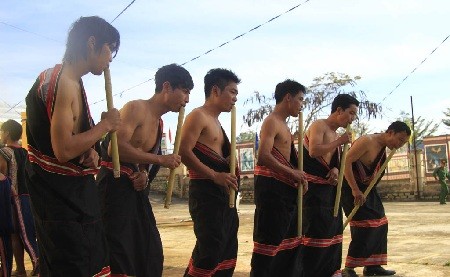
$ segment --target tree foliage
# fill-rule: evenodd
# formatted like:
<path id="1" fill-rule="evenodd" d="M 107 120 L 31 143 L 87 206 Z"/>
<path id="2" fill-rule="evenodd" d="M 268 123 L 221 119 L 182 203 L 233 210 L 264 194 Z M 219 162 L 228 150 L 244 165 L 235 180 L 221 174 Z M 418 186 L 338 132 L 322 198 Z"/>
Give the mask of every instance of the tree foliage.
<path id="1" fill-rule="evenodd" d="M 236 139 L 236 142 L 239 143 L 249 142 L 253 142 L 255 138 L 255 132 L 249 131 L 245 132 L 241 132 Z"/>
<path id="2" fill-rule="evenodd" d="M 424 137 L 433 136 L 431 135 L 435 134 L 439 126 L 439 123 L 434 123 L 434 121 L 433 120 L 427 121 L 423 118 L 420 116 L 414 119 L 414 131 L 411 136 L 413 139 L 415 135 L 416 141 L 416 147 L 417 147 L 423 143 L 423 141 Z M 399 116 L 398 120 L 405 122 L 411 129 L 413 132 L 412 123 L 412 118 L 409 113 L 402 111 L 401 110 L 400 117 Z"/>
<path id="3" fill-rule="evenodd" d="M 368 122 L 364 121 L 363 121 L 359 118 L 358 118 L 353 122 L 352 126 L 352 130 L 354 133 L 356 138 L 358 138 L 364 135 L 366 135 L 370 133 L 373 133 L 373 131 Z"/>
<path id="4" fill-rule="evenodd" d="M 448 108 L 446 109 L 448 110 L 443 112 L 446 117 L 447 118 L 442 119 L 442 121 L 444 124 L 445 125 L 448 127 L 450 127 L 450 108 Z"/>
<path id="5" fill-rule="evenodd" d="M 359 110 L 358 112 L 360 117 L 369 118 L 375 118 L 381 114 L 382 106 L 379 104 L 368 100 L 364 91 L 352 89 L 362 77 L 356 76 L 352 77 L 346 74 L 331 72 L 319 77 L 314 78 L 312 84 L 307 88 L 307 92 L 305 96 L 304 119 L 303 128 L 307 129 L 311 123 L 321 117 L 329 115 L 332 102 L 337 95 L 345 93 L 349 94 L 357 98 L 360 102 Z M 243 117 L 243 121 L 250 127 L 254 124 L 263 120 L 273 109 L 273 95 L 270 97 L 264 95 L 256 90 L 252 96 L 245 100 L 244 106 L 248 106 L 253 105 Z M 298 118 L 288 122 L 292 131 L 297 131 Z"/>

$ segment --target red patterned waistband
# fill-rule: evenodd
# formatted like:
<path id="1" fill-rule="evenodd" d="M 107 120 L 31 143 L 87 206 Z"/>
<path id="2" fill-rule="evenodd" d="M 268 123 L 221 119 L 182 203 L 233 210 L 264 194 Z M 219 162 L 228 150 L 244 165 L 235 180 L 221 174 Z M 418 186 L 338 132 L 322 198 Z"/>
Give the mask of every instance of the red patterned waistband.
<path id="1" fill-rule="evenodd" d="M 291 178 L 285 174 L 280 173 L 274 171 L 269 168 L 264 166 L 256 165 L 254 172 L 254 175 L 257 175 L 266 177 L 273 178 L 288 185 L 292 187 L 297 188 L 297 186 L 295 183 L 294 179 Z"/>
<path id="2" fill-rule="evenodd" d="M 79 176 L 94 175 L 98 173 L 98 169 L 86 168 L 81 167 L 69 162 L 63 162 L 65 163 L 59 162 L 56 158 L 45 155 L 39 151 L 33 148 L 32 146 L 28 145 L 28 158 L 30 162 L 38 165 L 46 171 L 62 175 L 75 176 Z"/>

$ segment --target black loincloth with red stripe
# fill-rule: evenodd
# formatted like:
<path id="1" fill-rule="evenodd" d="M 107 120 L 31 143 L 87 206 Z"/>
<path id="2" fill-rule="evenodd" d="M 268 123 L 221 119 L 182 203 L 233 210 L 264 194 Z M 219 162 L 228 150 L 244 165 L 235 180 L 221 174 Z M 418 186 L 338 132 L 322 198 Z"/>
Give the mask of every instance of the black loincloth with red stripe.
<path id="1" fill-rule="evenodd" d="M 376 265 L 387 265 L 387 244 L 388 222 L 380 196 L 375 185 L 367 196 L 366 201 L 358 210 L 350 222 L 351 240 L 346 261 L 346 267 L 358 267 Z M 386 152 L 384 147 L 377 156 L 370 167 L 365 166 L 361 161 L 357 161 L 352 164 L 352 169 L 359 189 L 364 193 L 377 172 L 386 159 Z M 342 205 L 346 215 L 350 214 L 354 206 L 354 199 L 351 188 L 345 180 L 342 189 Z M 383 172 L 376 184 L 378 184 L 385 172 Z"/>
<path id="2" fill-rule="evenodd" d="M 78 163 L 78 158 L 64 163 L 58 161 L 55 157 L 51 144 L 50 125 L 57 93 L 58 82 L 63 68 L 62 64 L 41 73 L 26 98 L 27 112 L 27 121 L 28 159 L 26 163 L 26 182 L 32 204 L 38 242 L 40 271 L 41 276 L 105 276 L 109 275 L 109 269 L 103 225 L 101 221 L 100 208 L 98 201 L 98 192 L 95 182 L 94 175 L 98 170 L 85 167 Z M 81 94 L 83 101 L 80 115 L 81 125 L 80 131 L 84 132 L 92 128 L 93 124 L 81 78 L 80 80 Z"/>
<path id="3" fill-rule="evenodd" d="M 184 276 L 204 277 L 213 276 L 232 276 L 236 265 L 237 254 L 238 246 L 237 233 L 239 225 L 239 221 L 236 208 L 229 208 L 229 196 L 225 189 L 213 183 L 214 182 L 190 169 L 189 204 L 189 209 L 191 217 L 194 223 L 194 231 L 197 240 L 190 260 Z M 201 162 L 217 172 L 229 172 L 229 162 L 207 146 L 197 142 L 193 150 L 194 153 Z M 230 150 L 230 144 L 224 132 L 226 140 L 222 148 L 222 152 L 225 157 L 229 156 Z M 236 169 L 236 175 L 239 179 L 238 169 Z"/>
<path id="4" fill-rule="evenodd" d="M 273 171 L 268 167 L 257 165 L 255 169 L 255 175 L 254 188 L 256 209 L 255 209 L 253 238 L 254 242 L 250 276 L 259 277 L 281 276 L 294 277 L 303 276 L 301 238 L 297 234 L 298 215 L 297 200 L 297 185 L 294 180 L 282 173 Z M 298 163 L 297 152 L 292 143 L 291 148 L 290 162 L 274 147 L 270 153 L 282 164 L 291 168 L 296 168 Z"/>
<path id="5" fill-rule="evenodd" d="M 149 186 L 141 192 L 135 190 L 129 177 L 132 173 L 139 171 L 138 165 L 121 162 L 121 177 L 116 179 L 113 175 L 111 159 L 107 153 L 109 142 L 109 135 L 102 144 L 102 165 L 97 178 L 100 195 L 100 200 L 105 231 L 109 249 L 111 272 L 113 276 L 162 277 L 163 263 L 163 251 L 161 239 L 149 199 Z M 157 143 L 150 152 L 156 154 L 161 154 L 162 120 L 158 130 Z M 149 165 L 148 171 L 149 183 L 153 180 L 159 170 L 159 165 Z"/>
<path id="6" fill-rule="evenodd" d="M 334 206 L 337 188 L 327 183 L 326 177 L 330 170 L 335 167 L 339 169 L 340 149 L 337 149 L 333 155 L 329 164 L 321 157 L 315 159 L 309 156 L 309 141 L 307 136 L 305 136 L 304 147 L 304 168 L 308 181 L 308 190 L 304 197 L 304 206 L 303 213 L 304 251 L 303 264 L 305 276 L 323 277 L 340 276 L 340 272 L 342 257 L 342 235 L 343 231 L 342 212 L 340 208 L 337 217 L 334 217 Z"/>

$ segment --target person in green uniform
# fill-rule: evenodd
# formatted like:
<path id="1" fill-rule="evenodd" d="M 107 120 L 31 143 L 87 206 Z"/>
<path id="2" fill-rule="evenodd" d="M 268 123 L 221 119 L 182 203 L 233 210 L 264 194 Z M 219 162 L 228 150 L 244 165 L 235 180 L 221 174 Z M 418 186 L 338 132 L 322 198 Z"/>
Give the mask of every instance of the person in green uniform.
<path id="1" fill-rule="evenodd" d="M 443 159 L 440 162 L 440 167 L 438 167 L 434 170 L 433 175 L 433 176 L 437 181 L 438 179 L 441 186 L 440 197 L 440 204 L 446 204 L 446 198 L 449 191 L 448 192 L 448 187 L 445 180 L 446 177 L 449 181 L 450 179 L 450 175 L 447 166 L 447 161 Z"/>

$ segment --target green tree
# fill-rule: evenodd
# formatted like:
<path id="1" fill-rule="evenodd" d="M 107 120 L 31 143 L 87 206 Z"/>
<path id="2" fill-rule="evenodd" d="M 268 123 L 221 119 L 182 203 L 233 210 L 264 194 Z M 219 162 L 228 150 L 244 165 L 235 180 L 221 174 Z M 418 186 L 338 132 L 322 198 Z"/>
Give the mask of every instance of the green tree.
<path id="1" fill-rule="evenodd" d="M 245 132 L 242 132 L 237 136 L 236 141 L 237 143 L 252 142 L 254 141 L 255 137 L 255 132 L 249 131 Z"/>
<path id="2" fill-rule="evenodd" d="M 359 118 L 358 118 L 353 122 L 352 126 L 352 130 L 355 134 L 355 137 L 358 138 L 364 135 L 366 135 L 370 133 L 373 133 L 373 129 L 372 129 L 367 121 L 364 121 Z"/>
<path id="3" fill-rule="evenodd" d="M 359 116 L 366 118 L 376 117 L 380 114 L 382 108 L 380 104 L 369 101 L 366 96 L 364 91 L 353 89 L 361 78 L 357 76 L 352 77 L 346 74 L 331 72 L 319 77 L 314 78 L 312 84 L 307 88 L 307 92 L 305 96 L 304 119 L 303 127 L 306 130 L 312 122 L 316 120 L 320 117 L 325 117 L 330 113 L 332 101 L 339 94 L 346 93 L 355 97 L 360 101 L 359 112 Z M 244 106 L 252 106 L 243 117 L 243 120 L 249 127 L 258 122 L 261 122 L 273 109 L 273 95 L 270 97 L 266 96 L 256 90 L 252 96 L 245 100 Z M 288 122 L 293 132 L 298 134 L 298 119 L 296 118 Z"/>
<path id="4" fill-rule="evenodd" d="M 446 109 L 448 110 L 443 112 L 446 117 L 445 119 L 442 119 L 442 121 L 444 124 L 445 125 L 448 127 L 450 127 L 450 108 L 448 108 Z"/>
<path id="5" fill-rule="evenodd" d="M 423 143 L 423 141 L 424 137 L 431 136 L 436 133 L 437 130 L 439 126 L 439 123 L 435 123 L 433 120 L 427 121 L 423 118 L 420 116 L 414 119 L 414 132 L 412 133 L 412 137 L 414 137 L 415 135 L 416 141 L 416 147 L 421 144 Z M 404 122 L 412 129 L 412 119 L 409 113 L 402 111 L 401 112 L 399 117 L 400 118 L 396 119 Z"/>

